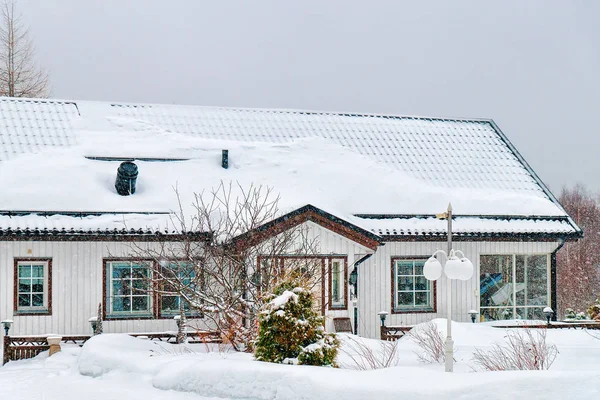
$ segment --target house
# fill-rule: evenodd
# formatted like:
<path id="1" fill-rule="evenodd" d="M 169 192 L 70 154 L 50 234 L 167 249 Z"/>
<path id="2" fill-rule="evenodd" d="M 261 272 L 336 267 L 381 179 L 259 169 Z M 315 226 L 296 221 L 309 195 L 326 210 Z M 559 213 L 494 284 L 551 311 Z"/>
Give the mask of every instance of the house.
<path id="1" fill-rule="evenodd" d="M 193 193 L 219 186 L 220 181 L 271 186 L 280 196 L 281 215 L 261 228 L 276 235 L 292 226 L 305 225 L 319 241 L 319 259 L 323 266 L 322 303 L 329 331 L 334 317 L 349 317 L 360 336 L 379 337 L 379 311 L 389 311 L 388 325 L 410 325 L 446 315 L 446 279 L 431 282 L 423 277 L 423 264 L 437 249 L 447 249 L 447 221 L 435 218 L 453 204 L 453 245 L 472 261 L 475 270 L 471 280 L 451 282 L 453 320 L 469 321 L 468 310 L 477 309 L 481 321 L 512 318 L 541 319 L 544 306 L 556 307 L 556 253 L 566 240 L 575 240 L 583 234 L 493 120 L 414 117 L 266 109 L 255 109 L 1 98 L 0 109 L 0 319 L 13 319 L 12 335 L 33 335 L 49 333 L 82 334 L 89 332 L 88 318 L 94 315 L 99 301 L 105 305 L 105 332 L 147 332 L 173 330 L 171 301 L 151 292 L 137 297 L 119 292 L 119 270 L 136 268 L 128 257 L 132 245 L 181 240 L 183 233 L 169 223 L 178 207 L 175 187 L 185 208 L 193 201 Z M 121 197 L 114 188 L 118 168 L 125 160 L 132 160 L 139 167 L 135 194 Z M 223 168 L 223 150 L 228 150 L 228 168 Z M 358 275 L 355 292 L 350 280 Z"/>

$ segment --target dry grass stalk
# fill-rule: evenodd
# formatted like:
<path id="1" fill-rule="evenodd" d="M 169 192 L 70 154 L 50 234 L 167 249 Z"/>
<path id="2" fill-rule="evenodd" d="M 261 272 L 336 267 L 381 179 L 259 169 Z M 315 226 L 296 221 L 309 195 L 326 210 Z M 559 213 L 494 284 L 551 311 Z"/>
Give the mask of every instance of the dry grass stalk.
<path id="1" fill-rule="evenodd" d="M 378 349 L 376 349 L 370 346 L 366 343 L 347 334 L 344 341 L 344 345 L 340 350 L 350 358 L 354 367 L 359 370 L 372 370 L 392 367 L 398 365 L 399 361 L 397 355 L 398 346 L 398 341 L 391 342 L 389 341 L 380 341 Z"/>
<path id="2" fill-rule="evenodd" d="M 445 346 L 444 339 L 441 333 L 437 328 L 436 324 L 430 321 L 430 322 L 415 327 L 409 332 L 409 336 L 415 341 L 422 351 L 417 353 L 419 361 L 426 363 L 441 363 L 445 361 Z"/>
<path id="3" fill-rule="evenodd" d="M 474 363 L 484 370 L 491 371 L 520 370 L 548 370 L 553 363 L 558 353 L 557 346 L 547 344 L 546 339 L 547 329 L 535 330 L 525 328 L 508 331 L 506 337 L 506 342 L 502 344 L 495 343 L 488 352 L 477 348 L 474 354 Z"/>

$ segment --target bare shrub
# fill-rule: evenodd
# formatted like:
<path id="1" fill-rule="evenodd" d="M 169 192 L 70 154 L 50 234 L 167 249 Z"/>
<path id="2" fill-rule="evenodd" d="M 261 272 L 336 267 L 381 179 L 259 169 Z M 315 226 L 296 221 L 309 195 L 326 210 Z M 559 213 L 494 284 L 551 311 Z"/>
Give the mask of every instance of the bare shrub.
<path id="1" fill-rule="evenodd" d="M 349 335 L 344 335 L 343 347 L 339 350 L 350 358 L 354 367 L 359 370 L 370 370 L 386 368 L 397 366 L 399 362 L 397 355 L 398 345 L 398 341 L 380 341 L 378 348 L 373 348 L 363 341 Z"/>
<path id="2" fill-rule="evenodd" d="M 506 337 L 506 342 L 503 344 L 494 343 L 491 350 L 485 351 L 477 348 L 474 357 L 475 363 L 484 370 L 489 371 L 522 370 L 548 370 L 553 363 L 558 353 L 557 347 L 551 344 L 547 344 L 546 339 L 547 330 L 534 330 L 526 328 L 522 328 L 514 330 L 508 331 Z"/>
<path id="3" fill-rule="evenodd" d="M 441 363 L 445 361 L 445 345 L 442 333 L 437 328 L 437 326 L 434 322 L 430 322 L 416 326 L 409 332 L 409 336 L 415 341 L 422 351 L 416 353 L 420 361 L 426 363 Z"/>
<path id="4" fill-rule="evenodd" d="M 209 190 L 193 194 L 194 201 L 190 206 L 184 207 L 177 187 L 174 191 L 180 207 L 171 220 L 172 230 L 182 234 L 178 240 L 159 242 L 149 246 L 144 243 L 131 243 L 128 257 L 140 263 L 153 265 L 151 274 L 146 279 L 146 286 L 138 291 L 151 291 L 156 296 L 169 299 L 173 304 L 172 311 L 178 311 L 182 302 L 186 313 L 202 317 L 196 322 L 204 327 L 216 331 L 224 342 L 239 351 L 251 351 L 258 332 L 257 314 L 268 301 L 277 284 L 292 277 L 306 276 L 309 282 L 306 287 L 312 290 L 321 289 L 322 272 L 322 259 L 312 257 L 318 253 L 319 244 L 318 237 L 312 237 L 305 225 L 290 222 L 290 226 L 285 229 L 268 224 L 282 215 L 279 209 L 279 197 L 271 187 L 252 185 L 244 187 L 237 183 L 221 181 L 219 185 Z M 194 323 L 190 318 L 188 324 Z"/>

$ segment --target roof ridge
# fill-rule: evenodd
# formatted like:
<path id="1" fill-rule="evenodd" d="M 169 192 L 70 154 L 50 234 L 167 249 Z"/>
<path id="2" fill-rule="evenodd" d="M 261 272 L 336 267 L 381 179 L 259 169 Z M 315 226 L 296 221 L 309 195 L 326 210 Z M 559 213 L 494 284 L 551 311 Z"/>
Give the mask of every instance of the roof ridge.
<path id="1" fill-rule="evenodd" d="M 273 108 L 251 107 L 206 106 L 205 105 L 187 104 L 145 103 L 115 102 L 104 102 L 102 103 L 110 103 L 110 107 L 136 108 L 169 107 L 177 108 L 182 107 L 187 107 L 199 109 L 207 109 L 233 111 L 261 112 L 270 113 L 320 115 L 331 115 L 351 117 L 365 117 L 395 119 L 407 119 L 452 122 L 489 123 L 493 120 L 489 118 L 444 117 L 408 115 L 381 113 L 347 112 L 349 111 L 316 110 L 288 108 Z"/>

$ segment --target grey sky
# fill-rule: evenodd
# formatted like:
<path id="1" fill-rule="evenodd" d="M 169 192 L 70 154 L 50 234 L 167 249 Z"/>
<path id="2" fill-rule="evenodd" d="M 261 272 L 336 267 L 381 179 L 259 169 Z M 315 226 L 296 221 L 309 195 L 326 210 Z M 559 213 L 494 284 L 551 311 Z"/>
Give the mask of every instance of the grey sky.
<path id="1" fill-rule="evenodd" d="M 54 98 L 232 106 L 294 108 L 420 115 L 493 118 L 557 195 L 562 186 L 581 182 L 600 192 L 600 134 L 597 121 L 600 102 L 600 25 L 595 21 L 600 12 L 599 1 L 441 1 L 305 0 L 301 1 L 147 0 L 19 0 L 19 6 L 25 22 L 29 24 L 40 62 L 50 69 Z"/>

